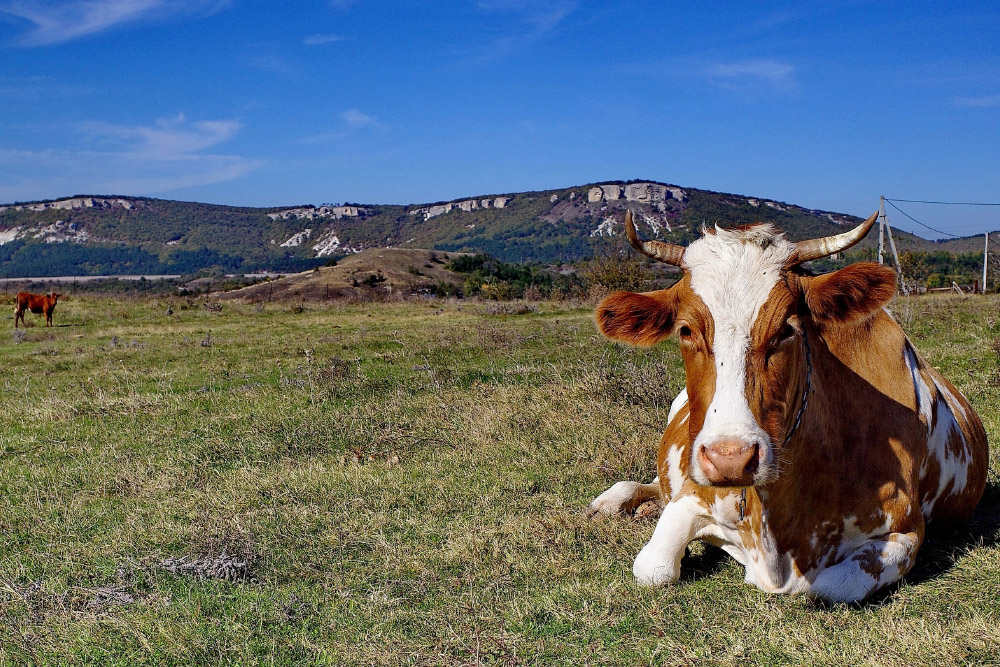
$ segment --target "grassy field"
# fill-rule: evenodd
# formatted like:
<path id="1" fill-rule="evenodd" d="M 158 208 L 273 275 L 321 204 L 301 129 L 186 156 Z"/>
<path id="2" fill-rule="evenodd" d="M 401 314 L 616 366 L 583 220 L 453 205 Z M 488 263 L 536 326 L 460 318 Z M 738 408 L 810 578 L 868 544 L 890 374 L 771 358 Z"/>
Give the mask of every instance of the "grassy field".
<path id="1" fill-rule="evenodd" d="M 963 390 L 980 412 L 995 445 L 989 489 L 973 521 L 962 533 L 928 541 L 912 574 L 896 589 L 863 606 L 819 605 L 801 597 L 769 596 L 744 584 L 737 564 L 714 549 L 692 548 L 679 584 L 654 591 L 635 586 L 630 569 L 633 558 L 654 529 L 653 518 L 588 522 L 581 512 L 592 498 L 618 479 L 651 479 L 656 442 L 684 375 L 675 342 L 647 351 L 611 345 L 596 334 L 590 309 L 553 303 L 521 315 L 490 315 L 482 304 L 385 304 L 323 307 L 226 303 L 221 310 L 175 300 L 74 299 L 59 303 L 52 330 L 34 324 L 19 343 L 9 332 L 0 342 L 0 665 L 331 664 L 935 664 L 1000 663 L 1000 420 L 1000 299 L 931 297 L 892 306 L 921 352 Z"/>

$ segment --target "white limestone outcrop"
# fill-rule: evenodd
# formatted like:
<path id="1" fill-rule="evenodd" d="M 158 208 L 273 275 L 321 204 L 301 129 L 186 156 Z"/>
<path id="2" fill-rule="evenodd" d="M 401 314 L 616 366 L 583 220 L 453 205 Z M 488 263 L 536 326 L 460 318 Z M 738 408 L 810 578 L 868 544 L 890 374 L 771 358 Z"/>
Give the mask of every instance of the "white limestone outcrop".
<path id="1" fill-rule="evenodd" d="M 0 213 L 10 210 L 19 211 L 69 210 L 87 208 L 105 209 L 116 208 L 131 210 L 141 203 L 121 198 L 110 198 L 78 197 L 48 202 L 43 202 L 28 204 L 22 204 L 6 206 L 0 206 Z"/>
<path id="2" fill-rule="evenodd" d="M 320 207 L 305 207 L 282 210 L 277 212 L 269 213 L 268 217 L 274 220 L 279 219 L 312 219 L 328 217 L 339 219 L 346 217 L 357 217 L 363 213 L 367 213 L 367 209 L 355 206 L 322 206 Z"/>

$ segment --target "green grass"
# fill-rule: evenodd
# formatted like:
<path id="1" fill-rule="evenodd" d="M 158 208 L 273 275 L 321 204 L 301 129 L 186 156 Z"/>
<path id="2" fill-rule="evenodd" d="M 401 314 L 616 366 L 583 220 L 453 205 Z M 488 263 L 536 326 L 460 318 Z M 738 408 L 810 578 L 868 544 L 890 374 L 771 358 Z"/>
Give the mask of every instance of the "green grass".
<path id="1" fill-rule="evenodd" d="M 59 303 L 52 330 L 34 325 L 18 345 L 9 334 L 0 343 L 0 665 L 43 664 L 655 664 L 980 664 L 1000 661 L 1000 465 L 995 452 L 987 497 L 968 529 L 927 543 L 913 572 L 897 589 L 863 606 L 817 605 L 802 597 L 770 596 L 744 584 L 738 564 L 714 550 L 694 546 L 680 584 L 650 591 L 632 583 L 631 562 L 654 528 L 651 520 L 586 521 L 581 512 L 591 499 L 618 479 L 648 480 L 670 400 L 683 384 L 683 371 L 674 342 L 647 351 L 611 345 L 596 334 L 590 308 L 543 303 L 536 313 L 496 318 L 475 304 L 390 304 L 300 308 L 226 304 L 220 314 L 182 301 L 79 299 Z M 1000 432 L 997 298 L 927 298 L 893 305 L 923 355 L 971 398 L 992 437 Z M 251 561 L 250 579 L 197 579 L 163 570 L 166 557 L 217 557 L 224 554 Z"/>

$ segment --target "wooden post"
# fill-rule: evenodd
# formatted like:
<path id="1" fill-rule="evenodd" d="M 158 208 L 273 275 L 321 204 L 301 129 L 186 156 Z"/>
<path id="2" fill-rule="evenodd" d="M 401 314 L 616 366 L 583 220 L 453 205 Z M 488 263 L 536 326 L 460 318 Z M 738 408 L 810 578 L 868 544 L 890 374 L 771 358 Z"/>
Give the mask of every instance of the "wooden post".
<path id="1" fill-rule="evenodd" d="M 886 220 L 884 226 L 887 233 L 891 252 L 896 266 L 900 287 L 904 295 L 908 294 L 908 289 L 905 283 L 904 277 L 900 261 L 896 249 L 890 226 Z"/>
<path id="2" fill-rule="evenodd" d="M 879 231 L 878 254 L 878 264 L 883 265 L 884 234 L 885 218 L 885 200 L 884 195 L 880 197 L 879 220 Z"/>

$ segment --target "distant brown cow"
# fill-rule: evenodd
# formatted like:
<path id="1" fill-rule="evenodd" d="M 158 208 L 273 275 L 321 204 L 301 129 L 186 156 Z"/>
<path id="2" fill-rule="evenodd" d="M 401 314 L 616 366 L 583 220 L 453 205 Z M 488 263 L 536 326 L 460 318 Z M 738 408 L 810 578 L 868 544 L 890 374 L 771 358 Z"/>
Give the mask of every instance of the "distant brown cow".
<path id="1" fill-rule="evenodd" d="M 52 316 L 54 309 L 61 294 L 54 292 L 48 295 L 39 295 L 26 292 L 21 292 L 16 295 L 15 318 L 15 329 L 18 325 L 18 319 L 23 325 L 25 310 L 29 310 L 33 313 L 38 314 L 45 313 L 46 327 L 53 326 L 52 320 Z"/>

